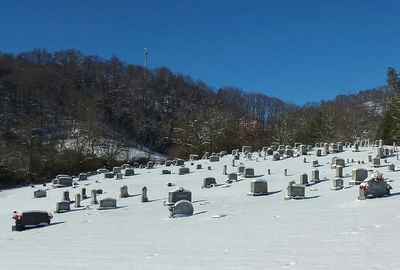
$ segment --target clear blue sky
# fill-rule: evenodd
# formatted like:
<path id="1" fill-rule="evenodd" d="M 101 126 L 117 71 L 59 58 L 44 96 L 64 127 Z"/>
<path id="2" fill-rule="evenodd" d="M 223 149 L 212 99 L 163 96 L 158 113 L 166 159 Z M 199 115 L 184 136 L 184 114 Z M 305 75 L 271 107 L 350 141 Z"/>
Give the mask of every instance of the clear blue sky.
<path id="1" fill-rule="evenodd" d="M 337 94 L 351 93 L 385 84 L 385 74 L 388 66 L 398 67 L 400 62 L 400 1 L 336 0 L 266 0 L 262 1 L 194 0 L 90 0 L 34 0 L 16 1 L 0 0 L 0 51 L 17 53 L 43 47 L 51 51 L 74 48 L 88 55 L 97 55 L 106 58 L 116 55 L 127 63 L 143 65 L 143 47 L 149 47 L 149 68 L 167 66 L 174 72 L 182 73 L 203 81 L 215 89 L 226 86 L 235 86 L 248 91 L 260 92 L 299 104 L 309 101 L 334 98 Z"/>

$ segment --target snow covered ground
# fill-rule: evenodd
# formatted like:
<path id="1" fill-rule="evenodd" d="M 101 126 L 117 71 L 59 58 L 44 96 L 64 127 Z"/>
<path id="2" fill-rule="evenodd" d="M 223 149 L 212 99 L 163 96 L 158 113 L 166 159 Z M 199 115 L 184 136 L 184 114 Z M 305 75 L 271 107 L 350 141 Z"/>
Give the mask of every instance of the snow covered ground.
<path id="1" fill-rule="evenodd" d="M 29 187 L 0 191 L 0 269 L 154 269 L 353 269 L 398 269 L 400 265 L 400 191 L 400 171 L 387 172 L 385 165 L 380 168 L 393 187 L 393 196 L 362 201 L 357 200 L 358 186 L 336 191 L 330 190 L 335 173 L 329 164 L 333 156 L 354 159 L 355 163 L 347 163 L 343 173 L 350 175 L 353 168 L 363 167 L 370 169 L 367 156 L 376 152 L 371 148 L 360 148 L 361 152 L 352 152 L 348 149 L 341 153 L 318 157 L 311 151 L 305 164 L 302 157 L 277 161 L 258 159 L 249 161 L 242 156 L 239 162 L 255 169 L 255 174 L 268 181 L 270 196 L 247 196 L 250 188 L 250 178 L 224 186 L 201 190 L 203 177 L 214 176 L 219 184 L 223 184 L 227 178 L 222 173 L 224 164 L 228 164 L 228 172 L 237 172 L 237 167 L 231 167 L 232 155 L 224 156 L 220 162 L 195 161 L 193 165 L 186 161 L 191 173 L 187 175 L 178 175 L 178 167 L 170 167 L 172 175 L 161 175 L 162 165 L 152 169 L 135 169 L 137 175 L 126 177 L 121 180 L 105 179 L 103 175 L 91 176 L 89 180 L 80 182 L 80 187 L 48 190 L 46 198 L 33 199 L 34 188 Z M 89 208 L 74 209 L 70 212 L 54 215 L 52 225 L 19 232 L 11 232 L 12 221 L 12 211 L 41 210 L 54 211 L 56 202 L 61 200 L 63 190 L 69 190 L 71 199 L 85 185 L 89 196 L 91 189 L 101 188 L 105 191 L 98 199 L 109 197 L 117 198 L 118 210 L 97 210 L 96 206 L 90 206 L 90 198 L 81 203 Z M 163 206 L 169 192 L 181 186 L 192 191 L 195 213 L 192 217 L 170 219 L 168 208 Z M 293 179 L 298 183 L 301 172 L 311 174 L 313 160 L 319 160 L 320 177 L 330 179 L 306 188 L 306 200 L 285 200 L 287 183 Z M 118 199 L 120 185 L 127 185 L 132 198 Z M 147 186 L 150 203 L 139 203 L 142 186 Z M 398 167 L 399 163 L 394 156 L 387 159 Z M 197 163 L 204 165 L 202 170 L 195 169 Z M 352 177 L 344 177 L 346 187 Z M 175 183 L 175 187 L 166 187 L 167 182 Z M 357 164 L 357 160 L 363 160 L 368 164 Z M 288 176 L 283 175 L 284 168 L 288 168 Z M 269 168 L 272 175 L 266 175 Z"/>

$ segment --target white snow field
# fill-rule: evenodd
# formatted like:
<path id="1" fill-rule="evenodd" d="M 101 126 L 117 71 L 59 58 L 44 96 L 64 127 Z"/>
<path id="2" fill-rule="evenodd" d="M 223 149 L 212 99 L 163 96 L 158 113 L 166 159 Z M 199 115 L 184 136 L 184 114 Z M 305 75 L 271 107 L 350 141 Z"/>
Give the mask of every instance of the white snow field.
<path id="1" fill-rule="evenodd" d="M 271 157 L 248 160 L 242 156 L 232 168 L 232 155 L 227 155 L 218 162 L 203 160 L 185 163 L 190 169 L 189 175 L 178 175 L 179 167 L 171 166 L 172 175 L 161 175 L 162 165 L 152 169 L 134 169 L 137 175 L 126 177 L 121 180 L 105 179 L 103 174 L 92 176 L 86 181 L 79 182 L 80 187 L 47 190 L 47 198 L 33 199 L 33 191 L 41 186 L 0 191 L 0 270 L 23 269 L 189 269 L 392 269 L 400 269 L 400 171 L 388 172 L 385 166 L 378 168 L 393 187 L 392 196 L 361 201 L 357 199 L 359 186 L 348 187 L 352 168 L 370 168 L 367 156 L 376 154 L 373 148 L 360 147 L 360 153 L 345 148 L 345 152 L 319 157 L 315 156 L 315 151 L 308 152 L 307 163 L 303 162 L 303 156 L 273 162 Z M 90 198 L 81 202 L 86 208 L 76 209 L 71 205 L 72 211 L 54 215 L 51 225 L 18 232 L 11 232 L 13 211 L 42 210 L 54 212 L 56 203 L 60 201 L 64 190 L 69 190 L 71 200 L 85 186 L 89 197 L 91 189 L 103 189 L 104 193 L 97 198 L 114 197 L 119 208 L 108 210 L 97 210 L 97 206 L 90 206 Z M 214 176 L 219 184 L 224 184 L 226 176 L 222 174 L 224 164 L 228 164 L 228 172 L 237 172 L 239 163 L 255 169 L 256 178 L 267 179 L 270 194 L 265 196 L 247 196 L 252 178 L 208 189 L 201 189 L 203 177 Z M 168 207 L 162 206 L 169 192 L 181 186 L 192 191 L 194 216 L 169 219 Z M 329 180 L 306 187 L 306 200 L 285 200 L 287 183 L 294 179 L 298 184 L 301 172 L 311 175 L 313 159 L 319 161 L 320 178 Z M 330 167 L 331 157 L 354 158 L 354 163 L 347 163 L 344 172 L 345 190 L 331 191 L 335 170 Z M 122 199 L 118 198 L 120 185 L 127 185 L 132 197 Z M 150 203 L 141 203 L 139 194 L 143 186 L 147 186 Z M 398 167 L 399 162 L 394 156 L 387 159 Z M 195 169 L 198 163 L 203 164 L 203 169 Z M 173 187 L 166 187 L 167 182 L 175 183 Z M 358 164 L 357 160 L 363 160 L 367 164 Z M 288 177 L 282 172 L 288 168 Z M 272 175 L 266 174 L 269 168 Z"/>

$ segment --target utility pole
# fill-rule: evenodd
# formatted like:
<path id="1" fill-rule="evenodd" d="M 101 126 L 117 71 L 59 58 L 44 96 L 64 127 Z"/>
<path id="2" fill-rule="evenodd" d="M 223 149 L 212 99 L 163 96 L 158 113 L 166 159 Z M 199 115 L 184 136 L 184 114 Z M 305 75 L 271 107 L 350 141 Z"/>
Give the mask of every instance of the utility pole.
<path id="1" fill-rule="evenodd" d="M 144 73 L 144 77 L 146 81 L 147 69 L 147 64 L 148 50 L 149 52 L 148 48 L 144 48 L 144 69 L 145 67 Z"/>

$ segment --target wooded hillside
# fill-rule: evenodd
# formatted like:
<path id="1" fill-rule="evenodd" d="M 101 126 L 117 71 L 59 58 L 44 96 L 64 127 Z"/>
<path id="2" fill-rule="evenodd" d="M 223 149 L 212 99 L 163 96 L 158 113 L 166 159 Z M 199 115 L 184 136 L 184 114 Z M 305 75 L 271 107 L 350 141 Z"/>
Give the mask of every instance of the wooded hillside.
<path id="1" fill-rule="evenodd" d="M 122 158 L 129 147 L 144 148 L 166 155 L 185 158 L 190 153 L 200 154 L 224 150 L 229 151 L 242 145 L 251 145 L 256 149 L 272 143 L 289 144 L 296 142 L 308 143 L 338 141 L 352 141 L 358 138 L 375 138 L 381 121 L 388 107 L 389 89 L 383 88 L 370 90 L 354 95 L 338 96 L 335 100 L 299 106 L 259 93 L 251 93 L 235 88 L 212 89 L 201 81 L 193 81 L 190 77 L 180 74 L 175 74 L 165 67 L 147 71 L 141 66 L 127 64 L 116 57 L 105 59 L 95 56 L 86 56 L 75 50 L 67 50 L 51 53 L 42 49 L 15 55 L 0 52 L 0 118 L 1 124 L 0 175 L 2 185 L 46 181 L 54 175 L 62 172 L 71 174 L 123 162 L 132 162 L 132 157 Z"/>

